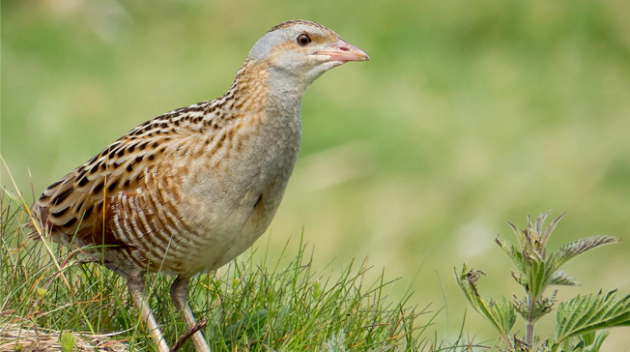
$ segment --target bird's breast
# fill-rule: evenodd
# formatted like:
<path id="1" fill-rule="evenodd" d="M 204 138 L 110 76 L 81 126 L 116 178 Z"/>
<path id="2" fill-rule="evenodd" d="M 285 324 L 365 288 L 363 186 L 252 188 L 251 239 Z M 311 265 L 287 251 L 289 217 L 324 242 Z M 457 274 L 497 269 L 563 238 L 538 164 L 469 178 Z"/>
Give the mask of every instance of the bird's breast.
<path id="1" fill-rule="evenodd" d="M 256 116 L 233 123 L 210 142 L 195 161 L 182 166 L 188 169 L 187 176 L 182 179 L 181 198 L 186 223 L 192 228 L 198 229 L 197 236 L 203 239 L 205 246 L 197 246 L 191 250 L 201 251 L 198 257 L 208 258 L 208 263 L 198 263 L 204 267 L 195 270 L 212 270 L 226 263 L 248 248 L 269 226 L 279 206 L 296 161 L 300 147 L 301 129 L 299 111 L 297 115 L 277 117 L 278 121 L 268 121 L 269 116 Z"/>

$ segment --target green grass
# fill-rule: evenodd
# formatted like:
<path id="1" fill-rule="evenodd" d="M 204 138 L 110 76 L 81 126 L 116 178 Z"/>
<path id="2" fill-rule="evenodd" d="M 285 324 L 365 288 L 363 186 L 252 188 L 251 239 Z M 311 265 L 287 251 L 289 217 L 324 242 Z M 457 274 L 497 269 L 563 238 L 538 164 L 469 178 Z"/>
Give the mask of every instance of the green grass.
<path id="1" fill-rule="evenodd" d="M 419 306 L 450 307 L 434 320 L 441 335 L 457 338 L 465 304 L 451 276 L 453 265 L 466 264 L 489 271 L 484 285 L 494 297 L 514 292 L 514 283 L 498 279 L 509 264 L 493 246 L 491 240 L 510 231 L 505 220 L 552 210 L 568 213 L 550 246 L 557 246 L 579 236 L 602 234 L 623 237 L 621 245 L 588 256 L 584 262 L 569 264 L 585 287 L 567 288 L 565 298 L 590 292 L 593 286 L 630 293 L 630 279 L 618 273 L 630 272 L 630 220 L 630 139 L 626 138 L 630 129 L 630 2 L 623 0 L 583 1 L 566 0 L 550 1 L 459 0 L 445 1 L 251 1 L 82 0 L 66 2 L 42 1 L 2 1 L 2 128 L 0 141 L 3 155 L 29 203 L 31 175 L 35 195 L 135 126 L 165 111 L 222 95 L 254 42 L 271 26 L 294 17 L 322 22 L 371 55 L 371 62 L 339 67 L 323 76 L 307 91 L 303 106 L 303 146 L 297 166 L 275 220 L 260 242 L 269 244 L 270 257 L 279 258 L 287 238 L 305 232 L 305 239 L 316 248 L 313 265 L 319 272 L 336 257 L 330 271 L 336 276 L 352 258 L 370 257 L 370 263 L 403 280 L 392 288 L 391 298 L 400 299 L 408 287 L 415 292 L 408 303 Z M 613 330 L 604 348 L 617 351 L 630 346 L 630 334 Z M 469 324 L 481 340 L 495 337 L 479 317 L 469 315 Z M 376 280 L 381 270 L 365 273 L 370 280 Z M 3 169 L 1 185 L 10 184 Z"/>
<path id="2" fill-rule="evenodd" d="M 469 349 L 458 339 L 454 345 L 439 340 L 426 332 L 436 315 L 426 307 L 414 307 L 409 302 L 411 295 L 406 293 L 400 302 L 387 297 L 394 283 L 385 279 L 384 273 L 374 282 L 364 280 L 368 262 L 350 263 L 332 278 L 313 271 L 313 259 L 304 243 L 292 244 L 288 241 L 282 256 L 273 260 L 265 253 L 258 262 L 252 253 L 232 263 L 219 274 L 204 274 L 193 279 L 190 285 L 189 302 L 198 319 L 208 319 L 203 331 L 214 351 L 422 351 L 435 350 L 456 351 Z M 45 241 L 36 243 L 26 237 L 23 227 L 30 219 L 23 204 L 6 193 L 0 198 L 3 211 L 0 232 L 0 337 L 13 325 L 32 330 L 83 332 L 86 336 L 115 332 L 110 340 L 126 344 L 129 351 L 147 351 L 152 349 L 152 339 L 143 333 L 137 313 L 128 297 L 125 280 L 116 274 L 94 263 L 81 263 L 80 250 L 71 250 Z M 148 276 L 147 284 L 151 305 L 171 346 L 178 340 L 187 330 L 169 299 L 170 277 L 156 274 Z M 8 351 L 14 351 L 13 345 L 26 345 L 24 338 L 4 336 L 3 343 L 9 343 Z M 40 340 L 47 350 L 53 350 L 52 344 L 58 342 L 59 337 Z M 62 339 L 72 347 L 71 335 L 65 334 Z M 193 351 L 192 344 L 187 344 L 182 350 Z M 288 259 L 289 253 L 297 251 L 295 257 Z"/>

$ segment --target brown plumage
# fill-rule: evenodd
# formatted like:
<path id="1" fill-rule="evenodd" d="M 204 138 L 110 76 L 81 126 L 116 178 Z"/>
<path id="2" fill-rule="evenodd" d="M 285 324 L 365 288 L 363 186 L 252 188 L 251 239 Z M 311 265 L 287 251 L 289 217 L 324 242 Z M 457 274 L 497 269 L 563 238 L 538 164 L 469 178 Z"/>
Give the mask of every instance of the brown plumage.
<path id="1" fill-rule="evenodd" d="M 300 112 L 302 96 L 307 87 L 325 71 L 349 61 L 361 61 L 370 59 L 365 53 L 345 42 L 331 30 L 310 21 L 288 21 L 274 27 L 254 46 L 227 93 L 219 98 L 172 111 L 144 123 L 111 144 L 96 156 L 47 188 L 34 207 L 34 215 L 44 234 L 63 244 L 81 247 L 92 246 L 84 252 L 128 278 L 130 292 L 150 330 L 160 352 L 167 351 L 168 347 L 143 296 L 144 273 L 161 271 L 178 275 L 171 290 L 173 299 L 189 327 L 196 323 L 186 300 L 188 280 L 194 275 L 220 267 L 248 248 L 268 227 L 279 205 L 299 151 L 301 132 Z M 202 333 L 195 333 L 192 340 L 198 351 L 210 351 Z"/>

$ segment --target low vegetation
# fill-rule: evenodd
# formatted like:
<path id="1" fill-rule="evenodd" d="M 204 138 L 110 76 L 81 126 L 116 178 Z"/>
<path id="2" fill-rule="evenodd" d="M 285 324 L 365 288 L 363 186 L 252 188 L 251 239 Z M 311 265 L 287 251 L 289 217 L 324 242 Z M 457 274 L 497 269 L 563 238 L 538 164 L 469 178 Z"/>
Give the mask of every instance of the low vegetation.
<path id="1" fill-rule="evenodd" d="M 549 213 L 539 215 L 533 223 L 529 217 L 527 226 L 524 230 L 510 223 L 517 240 L 517 245 L 497 237 L 497 243 L 513 263 L 512 278 L 526 291 L 523 299 L 514 294 L 514 300 L 510 302 L 504 298 L 498 301 L 481 297 L 477 287 L 477 281 L 486 274 L 480 270 L 468 270 L 465 264 L 461 273 L 456 275 L 459 286 L 472 307 L 489 321 L 499 333 L 506 348 L 498 348 L 507 351 L 530 351 L 545 352 L 549 351 L 598 352 L 609 333 L 605 329 L 630 325 L 630 294 L 617 300 L 615 291 L 579 296 L 558 305 L 556 298 L 557 290 L 549 294 L 544 294 L 550 286 L 574 286 L 580 283 L 560 269 L 568 262 L 586 252 L 598 247 L 619 242 L 619 238 L 608 236 L 593 236 L 563 245 L 556 252 L 548 252 L 547 245 L 551 235 L 562 216 L 555 219 L 545 228 L 544 223 Z M 535 330 L 537 320 L 556 310 L 556 328 L 554 336 L 536 335 Z M 522 316 L 526 327 L 524 336 L 510 335 L 518 316 Z"/>
<path id="2" fill-rule="evenodd" d="M 619 242 L 619 238 L 608 236 L 593 236 L 563 245 L 555 253 L 547 250 L 548 241 L 562 215 L 545 228 L 546 212 L 533 221 L 528 217 L 527 227 L 522 229 L 510 223 L 517 239 L 516 244 L 497 237 L 496 242 L 513 263 L 512 278 L 526 291 L 523 299 L 515 295 L 513 301 L 484 298 L 478 291 L 478 282 L 485 272 L 464 267 L 456 277 L 459 287 L 472 307 L 489 321 L 501 337 L 501 346 L 483 346 L 464 339 L 464 322 L 455 341 L 446 342 L 427 332 L 438 313 L 409 305 L 411 293 L 407 292 L 400 301 L 389 300 L 388 294 L 394 281 L 387 281 L 383 274 L 374 282 L 366 283 L 367 260 L 359 264 L 352 262 L 335 278 L 323 276 L 314 271 L 306 245 L 300 241 L 295 258 L 286 260 L 289 241 L 281 258 L 272 261 L 266 252 L 258 262 L 253 251 L 243 259 L 234 262 L 221 272 L 198 276 L 191 285 L 190 302 L 197 316 L 206 318 L 199 324 L 214 351 L 372 351 L 464 351 L 497 349 L 502 351 L 541 352 L 599 352 L 608 334 L 605 329 L 630 325 L 630 294 L 618 300 L 615 291 L 579 296 L 558 305 L 555 291 L 548 295 L 549 286 L 574 286 L 580 284 L 561 269 L 567 262 L 592 249 Z M 152 351 L 151 339 L 143 329 L 137 312 L 128 298 L 125 281 L 115 273 L 82 259 L 81 250 L 54 245 L 47 237 L 37 242 L 28 239 L 30 211 L 23 199 L 5 190 L 0 195 L 0 281 L 0 352 L 38 351 Z M 192 345 L 185 343 L 190 335 L 169 300 L 170 277 L 163 275 L 149 275 L 151 303 L 174 350 L 192 350 Z M 556 329 L 554 337 L 536 334 L 536 321 L 556 310 Z M 523 336 L 512 332 L 518 316 L 522 317 L 525 327 Z"/>
<path id="3" fill-rule="evenodd" d="M 390 301 L 387 295 L 394 281 L 387 281 L 383 275 L 376 282 L 366 283 L 363 276 L 368 269 L 367 262 L 350 264 L 335 278 L 325 277 L 313 271 L 311 258 L 306 251 L 307 246 L 300 241 L 295 259 L 270 260 L 266 254 L 260 262 L 255 262 L 253 254 L 235 262 L 220 273 L 198 276 L 191 285 L 190 301 L 196 316 L 206 318 L 203 330 L 214 351 L 365 351 L 468 350 L 473 346 L 458 342 L 447 346 L 425 334 L 435 315 L 422 307 L 409 307 L 409 293 L 399 302 Z M 25 224 L 30 220 L 28 209 L 22 201 L 5 191 L 2 196 L 2 224 L 0 228 L 0 280 L 0 352 L 45 350 L 50 351 L 152 351 L 151 339 L 142 328 L 137 312 L 128 298 L 125 280 L 98 264 L 82 262 L 79 248 L 73 250 L 44 241 L 35 243 L 27 238 Z M 192 345 L 184 343 L 187 331 L 169 300 L 170 277 L 163 275 L 150 275 L 151 303 L 170 343 L 186 351 L 192 351 Z"/>

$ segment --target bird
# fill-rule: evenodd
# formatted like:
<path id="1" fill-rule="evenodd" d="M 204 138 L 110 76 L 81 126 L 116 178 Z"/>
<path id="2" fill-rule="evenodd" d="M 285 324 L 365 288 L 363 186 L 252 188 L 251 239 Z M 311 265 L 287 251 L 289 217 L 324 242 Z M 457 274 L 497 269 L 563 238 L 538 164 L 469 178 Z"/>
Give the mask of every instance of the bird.
<path id="1" fill-rule="evenodd" d="M 367 61 L 371 58 L 362 50 L 348 43 L 332 30 L 318 23 L 305 20 L 290 20 L 272 27 L 252 48 L 227 92 L 221 97 L 180 108 L 156 117 L 136 127 L 109 145 L 98 154 L 47 188 L 33 206 L 35 237 L 47 236 L 61 245 L 82 248 L 85 255 L 126 278 L 129 293 L 158 351 L 167 352 L 169 348 L 144 294 L 146 273 L 159 272 L 176 276 L 170 290 L 172 301 L 189 329 L 193 329 L 196 320 L 187 301 L 188 285 L 191 278 L 201 273 L 214 271 L 234 259 L 251 246 L 268 227 L 278 209 L 297 159 L 301 138 L 301 104 L 306 89 L 326 71 L 351 61 Z M 211 351 L 201 330 L 191 336 L 195 349 L 200 352 Z"/>

